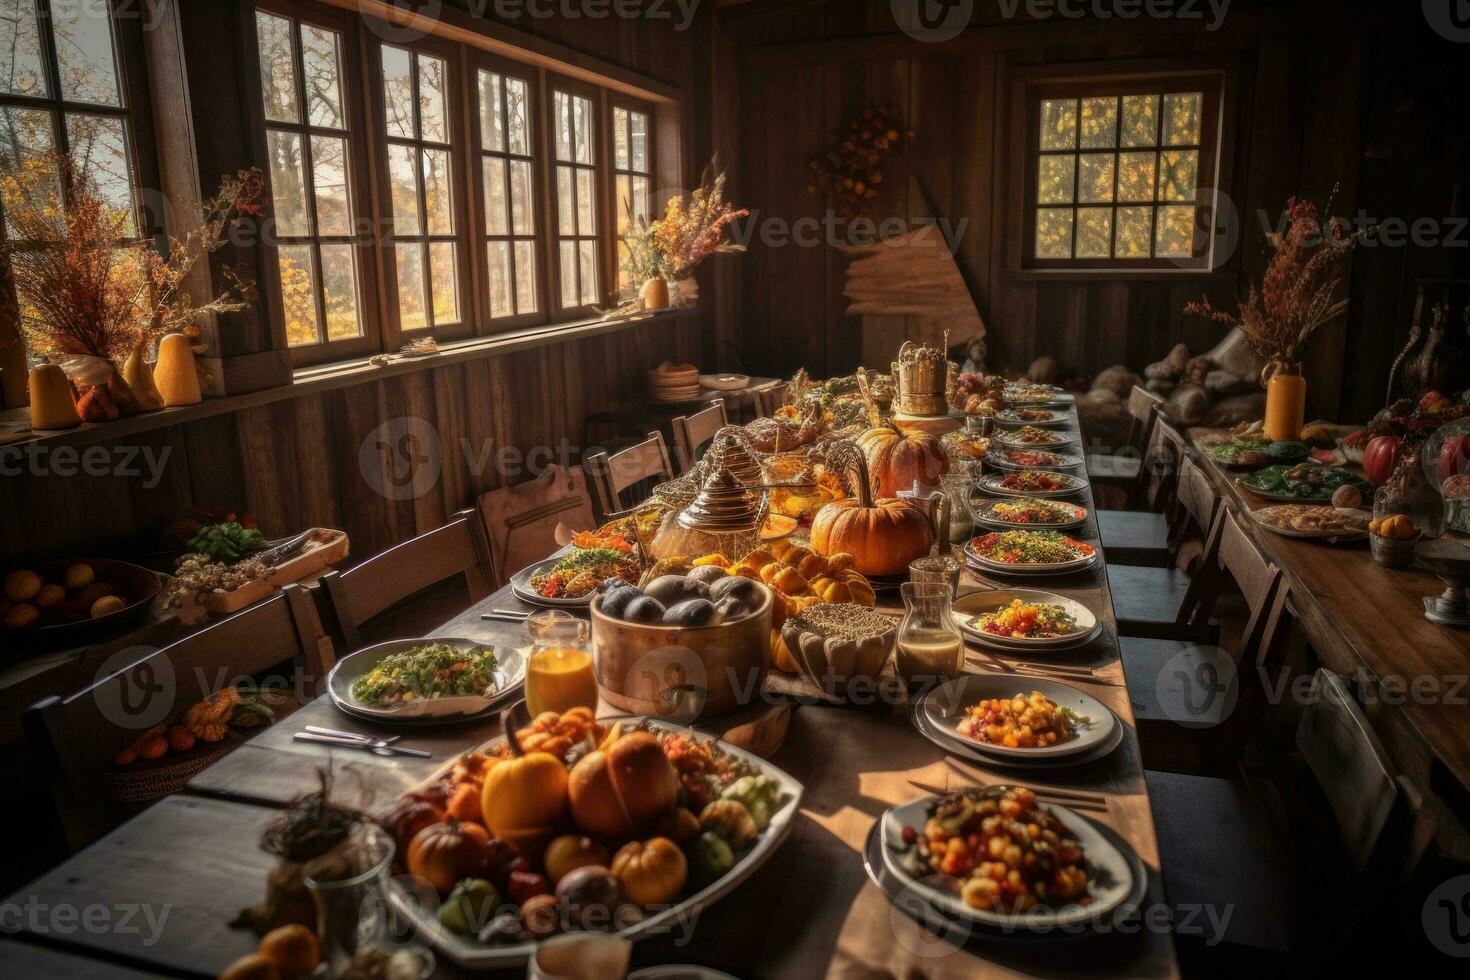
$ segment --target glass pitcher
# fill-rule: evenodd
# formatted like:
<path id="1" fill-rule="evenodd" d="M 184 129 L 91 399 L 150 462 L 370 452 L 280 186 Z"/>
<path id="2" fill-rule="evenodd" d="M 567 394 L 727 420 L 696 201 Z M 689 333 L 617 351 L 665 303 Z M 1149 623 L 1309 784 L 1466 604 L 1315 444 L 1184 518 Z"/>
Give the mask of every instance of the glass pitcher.
<path id="1" fill-rule="evenodd" d="M 953 591 L 947 582 L 911 582 L 902 583 L 900 591 L 906 608 L 905 615 L 897 634 L 896 668 L 913 698 L 937 685 L 957 677 L 963 672 L 965 647 L 963 637 L 953 616 Z"/>
<path id="2" fill-rule="evenodd" d="M 524 691 L 528 710 L 533 718 L 546 711 L 563 713 L 575 707 L 586 707 L 596 712 L 599 702 L 599 692 L 592 655 L 589 649 L 590 624 L 560 610 L 543 610 L 528 617 L 525 627 L 533 642 L 532 650 L 527 658 Z"/>

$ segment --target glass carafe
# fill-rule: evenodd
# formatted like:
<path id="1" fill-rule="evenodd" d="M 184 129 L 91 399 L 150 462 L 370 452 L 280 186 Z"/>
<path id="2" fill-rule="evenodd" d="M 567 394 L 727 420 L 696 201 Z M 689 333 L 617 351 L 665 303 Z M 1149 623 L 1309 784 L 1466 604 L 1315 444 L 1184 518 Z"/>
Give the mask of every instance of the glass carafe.
<path id="1" fill-rule="evenodd" d="M 586 707 L 596 712 L 599 701 L 599 690 L 589 645 L 590 624 L 560 610 L 543 610 L 528 617 L 525 627 L 534 642 L 527 660 L 524 690 L 528 709 L 532 717 L 547 711 L 563 713 L 575 707 Z"/>
<path id="2" fill-rule="evenodd" d="M 965 647 L 963 637 L 953 617 L 953 592 L 947 582 L 905 582 L 900 590 L 907 611 L 897 633 L 896 666 L 912 697 L 920 695 L 934 686 L 959 676 L 963 670 Z"/>

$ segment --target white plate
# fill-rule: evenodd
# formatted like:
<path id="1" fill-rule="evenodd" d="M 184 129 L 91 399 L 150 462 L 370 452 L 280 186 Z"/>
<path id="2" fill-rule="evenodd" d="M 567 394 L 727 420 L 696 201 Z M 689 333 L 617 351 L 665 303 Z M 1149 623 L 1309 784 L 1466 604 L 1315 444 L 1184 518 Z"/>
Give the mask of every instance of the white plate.
<path id="1" fill-rule="evenodd" d="M 1056 412 L 1046 408 L 1038 408 L 1034 410 L 1045 411 L 1050 411 L 1053 417 L 1044 421 L 1031 421 L 1015 418 L 1007 418 L 998 413 L 994 417 L 997 425 L 1007 428 L 1019 427 L 1027 425 L 1032 425 L 1040 427 L 1052 427 L 1067 424 L 1071 419 L 1064 413 Z M 1030 408 L 1033 406 L 1018 406 L 1022 408 Z"/>
<path id="2" fill-rule="evenodd" d="M 1022 677 L 1000 672 L 965 675 L 929 690 L 920 700 L 920 709 L 925 719 L 949 740 L 986 755 L 1014 760 L 1055 759 L 1084 755 L 1107 743 L 1119 723 L 1111 710 L 1091 696 L 1062 682 L 1036 677 Z M 1038 691 L 1057 704 L 1089 719 L 1089 724 L 1079 727 L 1077 737 L 1052 746 L 1031 748 L 1013 748 L 977 741 L 959 733 L 957 727 L 967 707 L 985 699 L 1008 698 Z"/>
<path id="3" fill-rule="evenodd" d="M 1050 574 L 1067 573 L 1085 568 L 1098 559 L 1099 553 L 1095 547 L 1091 554 L 1064 562 L 1040 564 L 1009 564 L 989 559 L 970 549 L 974 539 L 964 545 L 962 550 L 965 561 L 973 567 L 986 571 L 1002 573 L 1017 572 L 1021 573 Z"/>
<path id="4" fill-rule="evenodd" d="M 1053 433 L 1056 437 L 1056 441 L 1042 444 L 1034 444 L 1009 438 L 1010 434 L 1009 430 L 998 433 L 995 437 L 995 442 L 1004 447 L 1023 450 L 1030 449 L 1045 451 L 1054 451 L 1059 447 L 1065 447 L 1074 444 L 1075 440 L 1064 434 Z M 1021 423 L 1017 428 L 1022 427 L 1028 423 Z"/>
<path id="5" fill-rule="evenodd" d="M 999 452 L 992 452 L 984 458 L 985 464 L 1004 470 L 1013 471 L 1036 470 L 1044 471 L 1073 470 L 1081 468 L 1085 461 L 1079 456 L 1063 453 L 1056 453 L 1049 449 L 1035 449 L 1035 451 L 1048 453 L 1058 458 L 1056 462 L 1023 464 L 1005 459 Z M 1023 449 L 1013 451 L 1029 451 Z"/>
<path id="6" fill-rule="evenodd" d="M 332 702 L 347 713 L 370 720 L 434 723 L 463 720 L 487 714 L 512 700 L 519 693 L 525 674 L 525 658 L 520 650 L 457 637 L 428 637 L 392 640 L 363 649 L 338 661 L 328 676 L 328 692 Z M 377 708 L 358 701 L 351 693 L 352 684 L 388 656 L 430 642 L 450 644 L 460 649 L 482 646 L 492 647 L 497 661 L 496 689 L 489 697 L 465 696 L 419 701 L 390 708 Z"/>
<path id="7" fill-rule="evenodd" d="M 1124 726 L 1115 724 L 1112 736 L 1105 742 L 1083 755 L 1056 758 L 1033 758 L 1013 760 L 979 751 L 972 742 L 956 734 L 942 731 L 929 723 L 918 704 L 910 704 L 910 720 L 916 731 L 946 753 L 983 767 L 1003 769 L 1036 770 L 1072 768 L 1087 765 L 1109 755 L 1122 743 L 1125 732 Z"/>
<path id="8" fill-rule="evenodd" d="M 667 931 L 680 923 L 695 921 L 701 912 L 735 889 L 769 860 L 790 833 L 796 821 L 804 791 L 802 784 L 767 761 L 723 741 L 720 748 L 751 767 L 756 772 L 771 776 L 778 783 L 780 803 L 752 849 L 745 853 L 728 873 L 699 892 L 619 932 L 625 939 L 636 940 Z M 452 932 L 440 925 L 434 913 L 423 907 L 400 879 L 395 879 L 388 890 L 389 898 L 397 911 L 412 921 L 416 929 L 432 943 L 436 951 L 460 967 L 480 970 L 522 967 L 536 949 L 535 942 L 501 946 L 484 946 L 471 937 Z M 655 721 L 654 726 L 664 730 L 690 732 L 688 728 Z M 692 732 L 704 741 L 713 741 Z M 499 737 L 486 744 L 494 745 Z"/>
<path id="9" fill-rule="evenodd" d="M 1005 488 L 1000 482 L 1007 474 L 991 473 L 983 476 L 979 482 L 979 488 L 984 491 L 1005 496 L 1024 497 L 1034 497 L 1043 499 L 1073 495 L 1087 490 L 1088 484 L 1086 480 L 1069 474 L 1051 474 L 1071 484 L 1063 489 L 1054 491 L 1016 490 Z"/>
<path id="10" fill-rule="evenodd" d="M 884 864 L 903 885 L 945 914 L 998 928 L 1048 930 L 1097 922 L 1120 906 L 1133 890 L 1136 873 L 1132 861 L 1088 820 L 1073 810 L 1054 804 L 1040 804 L 1073 833 L 1082 847 L 1093 901 L 1089 906 L 1069 905 L 1059 909 L 1034 909 L 1023 914 L 1008 914 L 974 909 L 965 904 L 958 895 L 937 886 L 937 874 L 919 872 L 908 858 L 912 851 L 901 842 L 904 828 L 909 826 L 922 836 L 930 805 L 938 798 L 926 797 L 889 810 L 880 817 Z"/>
<path id="11" fill-rule="evenodd" d="M 1279 527 L 1261 520 L 1259 516 L 1260 511 L 1252 511 L 1251 515 L 1258 525 L 1270 532 L 1287 537 L 1314 540 L 1339 541 L 1358 540 L 1368 537 L 1370 531 L 1365 527 L 1358 530 L 1346 529 L 1333 531 L 1329 530 L 1310 530 Z M 1366 520 L 1373 516 L 1370 511 L 1359 509 L 1354 510 Z M 1318 504 L 1305 504 L 1304 506 L 1331 506 Z M 1268 510 L 1272 508 L 1261 508 L 1261 511 Z"/>
<path id="12" fill-rule="evenodd" d="M 987 644 L 1007 649 L 1051 649 L 1083 645 L 1095 637 L 1100 629 L 1100 623 L 1090 609 L 1077 601 L 1061 595 L 1044 591 L 1007 589 L 973 592 L 960 597 L 954 602 L 953 615 L 962 632 L 971 638 Z M 1078 629 L 1067 635 L 1054 638 L 1021 638 L 997 636 L 983 632 L 970 624 L 971 620 L 1007 605 L 1016 599 L 1033 604 L 1053 604 L 1063 607 L 1076 621 Z"/>
<path id="13" fill-rule="evenodd" d="M 705 375 L 700 377 L 700 384 L 707 389 L 717 391 L 736 391 L 746 389 L 749 385 L 751 380 L 748 376 L 736 374 L 728 375 Z"/>
<path id="14" fill-rule="evenodd" d="M 987 500 L 982 503 L 971 507 L 972 515 L 978 522 L 992 527 L 1010 530 L 1026 530 L 1030 529 L 1049 530 L 1066 530 L 1082 526 L 1086 522 L 1088 515 L 1087 508 L 1073 504 L 1064 504 L 1075 508 L 1082 516 L 1056 523 L 1015 523 L 1006 521 L 994 515 L 994 506 L 1001 501 Z M 1040 501 L 1044 498 L 1033 498 Z"/>
<path id="15" fill-rule="evenodd" d="M 527 567 L 516 573 L 510 580 L 512 591 L 516 598 L 528 604 L 552 608 L 588 608 L 595 591 L 579 598 L 548 598 L 540 596 L 531 586 L 531 579 L 542 571 L 551 569 L 573 550 L 571 546 L 567 546 L 546 560 Z"/>

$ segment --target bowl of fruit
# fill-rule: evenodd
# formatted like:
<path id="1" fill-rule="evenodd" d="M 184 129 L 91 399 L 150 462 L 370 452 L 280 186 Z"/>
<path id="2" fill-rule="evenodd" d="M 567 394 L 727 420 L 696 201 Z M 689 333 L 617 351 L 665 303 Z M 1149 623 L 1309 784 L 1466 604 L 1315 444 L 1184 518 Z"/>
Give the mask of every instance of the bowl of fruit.
<path id="1" fill-rule="evenodd" d="M 162 587 L 157 573 L 132 563 L 109 559 L 87 558 L 44 562 L 9 570 L 4 576 L 4 594 L 0 601 L 0 633 L 10 642 L 28 648 L 56 648 L 83 644 L 122 630 L 142 620 Z"/>

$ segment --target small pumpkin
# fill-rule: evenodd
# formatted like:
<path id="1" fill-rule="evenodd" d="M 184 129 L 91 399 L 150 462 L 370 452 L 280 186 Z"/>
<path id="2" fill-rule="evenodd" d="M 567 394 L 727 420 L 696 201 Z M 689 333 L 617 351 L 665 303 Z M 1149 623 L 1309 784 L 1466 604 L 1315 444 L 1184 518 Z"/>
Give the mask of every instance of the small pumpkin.
<path id="1" fill-rule="evenodd" d="M 652 829 L 677 803 L 678 777 L 657 739 L 649 733 L 639 731 L 623 735 L 605 751 L 596 749 L 578 761 L 571 771 L 569 788 L 572 819 L 583 832 L 609 839 L 627 839 Z"/>
<path id="2" fill-rule="evenodd" d="M 199 739 L 206 742 L 217 742 L 223 740 L 228 730 L 229 719 L 240 700 L 239 689 L 228 685 L 189 708 L 183 719 L 183 725 Z"/>
<path id="3" fill-rule="evenodd" d="M 502 723 L 513 757 L 502 761 L 486 772 L 481 799 L 481 809 L 486 826 L 498 837 L 515 837 L 520 832 L 549 830 L 564 820 L 568 807 L 568 771 L 558 756 L 543 752 L 524 752 L 516 732 L 511 711 L 502 714 Z"/>
<path id="4" fill-rule="evenodd" d="M 617 852 L 609 869 L 618 882 L 624 898 L 639 906 L 661 905 L 669 902 L 678 896 L 688 878 L 688 865 L 684 854 L 673 841 L 662 837 L 656 837 L 644 842 L 629 842 Z"/>
<path id="5" fill-rule="evenodd" d="M 847 462 L 856 471 L 852 481 L 860 495 L 826 505 L 816 514 L 811 531 L 812 549 L 821 555 L 851 554 L 856 570 L 866 576 L 899 574 L 906 570 L 910 562 L 929 553 L 935 537 L 928 515 L 912 502 L 891 497 L 875 499 L 869 485 L 865 458 L 848 443 L 839 445 L 833 452 L 833 462 Z"/>
<path id="6" fill-rule="evenodd" d="M 486 829 L 478 824 L 452 820 L 432 825 L 420 831 L 410 843 L 405 863 L 410 873 L 429 882 L 441 896 L 449 894 L 458 882 L 466 878 L 490 878 L 495 864 Z"/>
<path id="7" fill-rule="evenodd" d="M 865 431 L 857 437 L 856 443 L 866 459 L 874 495 L 880 498 L 893 497 L 901 490 L 910 490 L 916 481 L 924 485 L 936 485 L 942 476 L 949 472 L 950 460 L 940 439 L 925 432 L 905 432 L 891 423 Z"/>

